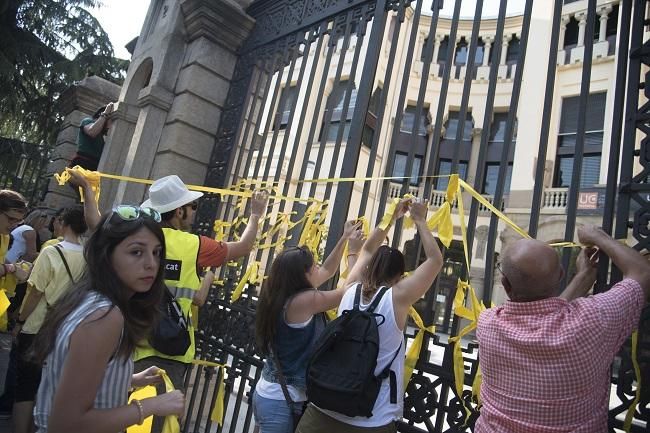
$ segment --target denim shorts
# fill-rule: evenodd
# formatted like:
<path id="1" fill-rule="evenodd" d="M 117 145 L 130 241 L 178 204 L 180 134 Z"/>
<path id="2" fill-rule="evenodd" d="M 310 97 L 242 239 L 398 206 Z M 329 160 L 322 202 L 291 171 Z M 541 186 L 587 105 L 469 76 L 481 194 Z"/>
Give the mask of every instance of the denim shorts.
<path id="1" fill-rule="evenodd" d="M 260 433 L 293 433 L 293 421 L 292 414 L 287 403 L 284 399 L 280 400 L 270 399 L 262 397 L 255 391 L 253 395 L 253 412 L 256 423 L 260 426 Z M 303 402 L 294 402 L 295 410 L 300 411 L 303 405 Z"/>

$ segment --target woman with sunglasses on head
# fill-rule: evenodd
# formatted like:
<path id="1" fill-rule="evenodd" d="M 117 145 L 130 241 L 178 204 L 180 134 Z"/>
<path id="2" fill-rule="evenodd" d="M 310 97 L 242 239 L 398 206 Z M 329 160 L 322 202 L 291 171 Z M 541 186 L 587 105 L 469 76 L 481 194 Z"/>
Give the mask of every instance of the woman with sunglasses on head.
<path id="1" fill-rule="evenodd" d="M 321 267 L 317 265 L 311 252 L 307 247 L 289 247 L 277 255 L 273 262 L 267 279 L 261 290 L 256 311 L 256 342 L 261 353 L 266 355 L 262 376 L 257 383 L 253 399 L 253 408 L 256 421 L 261 427 L 261 433 L 293 433 L 292 413 L 301 412 L 306 398 L 306 377 L 307 363 L 314 343 L 326 324 L 320 314 L 337 307 L 345 290 L 320 291 L 316 289 L 335 275 L 339 268 L 345 245 L 349 241 L 348 267 L 352 266 L 364 241 L 359 222 L 350 221 L 345 224 L 342 236 Z M 291 401 L 286 400 L 282 383 L 283 379 Z"/>
<path id="2" fill-rule="evenodd" d="M 158 306 L 164 289 L 161 259 L 165 254 L 164 238 L 159 224 L 160 216 L 155 210 L 130 206 L 119 206 L 99 220 L 99 226 L 86 243 L 84 253 L 87 264 L 86 273 L 82 281 L 60 299 L 48 313 L 33 346 L 36 361 L 43 363 L 43 373 L 37 396 L 34 417 L 38 432 L 62 433 L 73 432 L 114 433 L 124 431 L 128 426 L 141 423 L 150 415 L 181 415 L 184 409 L 184 397 L 179 390 L 127 404 L 128 389 L 159 381 L 155 367 L 134 375 L 132 355 L 137 343 L 145 338 L 156 319 Z"/>

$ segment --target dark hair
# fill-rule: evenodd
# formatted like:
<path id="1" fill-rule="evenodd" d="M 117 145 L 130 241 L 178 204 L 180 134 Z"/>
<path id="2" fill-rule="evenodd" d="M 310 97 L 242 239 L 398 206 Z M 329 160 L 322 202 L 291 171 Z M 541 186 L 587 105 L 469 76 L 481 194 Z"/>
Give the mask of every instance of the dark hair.
<path id="1" fill-rule="evenodd" d="M 11 190 L 6 189 L 2 189 L 0 192 L 0 211 L 7 211 L 13 209 L 24 212 L 26 212 L 27 208 L 27 202 L 25 198 L 19 193 Z"/>
<path id="2" fill-rule="evenodd" d="M 69 226 L 75 234 L 80 235 L 86 232 L 87 228 L 88 228 L 84 217 L 84 211 L 82 207 L 78 206 L 73 207 L 65 209 L 60 217 L 61 222 L 65 226 Z"/>
<path id="3" fill-rule="evenodd" d="M 381 245 L 371 258 L 367 269 L 362 277 L 363 293 L 366 298 L 370 298 L 376 290 L 403 274 L 405 270 L 405 262 L 403 254 L 399 250 L 386 245 Z"/>
<path id="4" fill-rule="evenodd" d="M 300 292 L 311 288 L 311 284 L 306 275 L 314 263 L 313 255 L 309 249 L 304 247 L 290 247 L 285 249 L 277 255 L 272 264 L 268 277 L 262 287 L 257 305 L 256 312 L 255 332 L 258 349 L 263 355 L 268 355 L 270 346 L 275 336 L 277 322 L 283 313 L 285 303 L 291 297 Z"/>
<path id="5" fill-rule="evenodd" d="M 54 224 L 55 220 L 59 219 L 61 216 L 66 210 L 66 209 L 67 208 L 63 207 L 57 210 L 51 218 L 48 227 L 48 229 L 53 235 L 55 230 L 54 228 Z"/>
<path id="6" fill-rule="evenodd" d="M 97 109 L 95 113 L 92 115 L 93 119 L 98 119 L 105 110 L 107 106 L 108 105 L 106 105 Z"/>
<path id="7" fill-rule="evenodd" d="M 124 332 L 116 355 L 126 359 L 131 356 L 134 349 L 139 342 L 146 338 L 152 326 L 158 318 L 158 307 L 165 289 L 162 262 L 150 290 L 142 293 L 130 294 L 113 269 L 111 258 L 114 249 L 129 236 L 144 228 L 153 233 L 163 246 L 159 257 L 165 257 L 165 245 L 163 232 L 158 223 L 147 217 L 142 217 L 129 221 L 122 220 L 111 212 L 102 218 L 97 229 L 88 240 L 84 249 L 84 255 L 87 263 L 85 275 L 81 282 L 67 292 L 47 313 L 44 323 L 33 344 L 34 360 L 41 364 L 53 349 L 59 328 L 68 315 L 79 306 L 89 291 L 96 291 L 107 297 L 121 312 L 124 318 Z"/>

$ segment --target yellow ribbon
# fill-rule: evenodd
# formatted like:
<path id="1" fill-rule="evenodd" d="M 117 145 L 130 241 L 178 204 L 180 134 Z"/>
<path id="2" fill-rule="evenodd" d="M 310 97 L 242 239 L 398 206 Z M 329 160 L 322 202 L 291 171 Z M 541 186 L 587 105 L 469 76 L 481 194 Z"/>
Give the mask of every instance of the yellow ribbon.
<path id="1" fill-rule="evenodd" d="M 151 385 L 146 386 L 138 389 L 131 394 L 128 401 L 130 405 L 132 400 L 137 400 L 141 401 L 147 398 L 155 397 L 157 393 L 155 386 Z M 127 428 L 127 433 L 150 433 L 152 428 L 153 420 L 153 415 L 144 419 L 143 423 L 139 425 L 133 425 Z"/>
<path id="2" fill-rule="evenodd" d="M 215 405 L 211 413 L 210 419 L 220 425 L 218 426 L 223 426 L 223 420 L 225 413 L 224 405 L 225 391 L 225 386 L 224 381 L 226 370 L 226 364 L 221 364 L 208 361 L 195 359 L 191 362 L 195 365 L 218 368 L 220 377 L 219 379 L 218 388 Z"/>
<path id="3" fill-rule="evenodd" d="M 95 196 L 95 200 L 99 201 L 100 193 L 100 173 L 95 171 L 90 171 L 78 165 L 72 168 L 66 168 L 60 175 L 55 172 L 54 176 L 60 186 L 62 186 L 69 181 L 71 177 L 69 172 L 73 171 L 77 172 L 83 176 L 89 184 Z M 85 202 L 83 189 L 79 187 L 80 199 L 81 203 Z"/>
<path id="4" fill-rule="evenodd" d="M 453 239 L 453 224 L 451 214 L 451 210 L 452 204 L 456 198 L 459 191 L 459 182 L 458 175 L 455 174 L 450 176 L 445 201 L 433 215 L 429 219 L 427 222 L 427 226 L 429 230 L 433 230 L 438 226 L 438 236 L 441 242 L 447 247 L 449 247 Z M 462 202 L 462 197 L 457 199 Z"/>
<path id="5" fill-rule="evenodd" d="M 417 311 L 411 305 L 409 312 L 410 317 L 412 318 L 419 329 L 411 345 L 406 354 L 404 364 L 404 379 L 403 386 L 405 391 L 409 382 L 420 355 L 422 345 L 425 332 L 435 333 L 435 326 L 430 326 L 426 327 Z"/>
<path id="6" fill-rule="evenodd" d="M 237 301 L 240 297 L 247 282 L 251 284 L 256 284 L 260 282 L 259 273 L 259 268 L 261 263 L 257 261 L 253 261 L 249 266 L 236 287 L 232 293 L 231 298 L 231 303 Z"/>
<path id="7" fill-rule="evenodd" d="M 0 289 L 0 315 L 3 315 L 7 310 L 10 305 L 10 302 L 6 294 L 6 293 L 5 289 Z"/>

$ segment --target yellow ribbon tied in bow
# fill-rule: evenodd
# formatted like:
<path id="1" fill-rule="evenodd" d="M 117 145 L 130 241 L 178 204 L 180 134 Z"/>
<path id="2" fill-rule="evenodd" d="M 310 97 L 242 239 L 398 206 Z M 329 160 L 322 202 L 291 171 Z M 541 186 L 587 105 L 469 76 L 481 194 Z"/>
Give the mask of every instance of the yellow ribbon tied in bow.
<path id="1" fill-rule="evenodd" d="M 427 223 L 429 230 L 434 230 L 437 226 L 438 230 L 438 236 L 441 242 L 447 247 L 449 247 L 453 239 L 453 224 L 451 214 L 451 210 L 452 204 L 456 198 L 459 191 L 459 183 L 458 174 L 450 175 L 445 201 L 429 219 Z"/>

